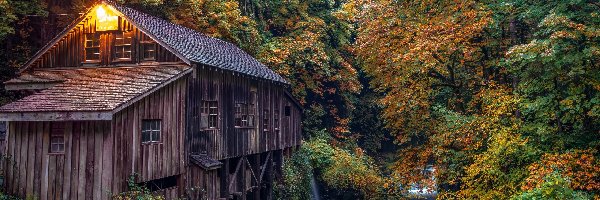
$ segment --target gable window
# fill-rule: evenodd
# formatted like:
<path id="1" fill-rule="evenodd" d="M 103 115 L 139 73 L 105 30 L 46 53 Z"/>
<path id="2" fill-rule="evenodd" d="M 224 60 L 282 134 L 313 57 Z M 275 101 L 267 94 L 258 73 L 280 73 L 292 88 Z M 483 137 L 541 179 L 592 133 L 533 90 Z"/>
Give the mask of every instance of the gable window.
<path id="1" fill-rule="evenodd" d="M 142 123 L 142 132 L 141 130 L 142 136 L 142 143 L 160 142 L 161 132 L 161 120 L 158 120 L 154 119 L 152 120 L 143 120 Z"/>
<path id="2" fill-rule="evenodd" d="M 51 124 L 50 141 L 50 147 L 49 152 L 53 154 L 60 154 L 64 153 L 65 144 L 64 133 L 64 123 L 56 122 Z"/>
<path id="3" fill-rule="evenodd" d="M 218 102 L 216 101 L 203 101 L 201 107 L 201 118 L 202 127 L 210 129 L 214 129 L 218 128 Z"/>
<path id="4" fill-rule="evenodd" d="M 115 50 L 114 52 L 115 60 L 131 60 L 132 52 L 133 31 L 125 31 L 123 32 L 119 32 L 115 34 L 115 42 L 114 46 Z"/>
<path id="5" fill-rule="evenodd" d="M 143 60 L 155 60 L 156 54 L 156 43 L 152 41 L 143 41 L 141 43 L 143 51 Z"/>
<path id="6" fill-rule="evenodd" d="M 141 56 L 142 56 L 141 60 L 145 61 L 149 61 L 156 60 L 156 52 L 157 46 L 155 41 L 148 36 L 144 34 L 140 34 L 140 40 Z"/>
<path id="7" fill-rule="evenodd" d="M 100 60 L 100 34 L 98 33 L 89 33 L 85 34 L 85 61 L 88 62 L 99 62 Z"/>

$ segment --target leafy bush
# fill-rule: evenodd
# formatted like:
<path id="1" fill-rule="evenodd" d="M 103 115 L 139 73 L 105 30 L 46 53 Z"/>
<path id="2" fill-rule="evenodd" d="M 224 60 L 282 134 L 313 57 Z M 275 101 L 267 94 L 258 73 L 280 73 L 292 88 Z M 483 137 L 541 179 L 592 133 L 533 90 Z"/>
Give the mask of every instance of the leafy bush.
<path id="1" fill-rule="evenodd" d="M 561 199 L 582 200 L 591 199 L 590 195 L 584 192 L 580 191 L 576 191 L 570 188 L 570 181 L 561 176 L 559 172 L 553 172 L 545 177 L 543 184 L 539 187 L 529 191 L 526 191 L 512 198 L 514 200 L 533 200 L 538 199 L 557 200 Z"/>
<path id="2" fill-rule="evenodd" d="M 276 184 L 275 193 L 276 199 L 288 199 L 292 200 L 311 199 L 310 181 L 313 175 L 313 168 L 311 165 L 309 157 L 309 153 L 306 148 L 301 148 L 300 151 L 296 152 L 288 161 L 284 163 L 283 170 L 283 174 L 284 184 Z"/>
<path id="3" fill-rule="evenodd" d="M 129 191 L 121 193 L 112 197 L 115 200 L 166 200 L 163 196 L 152 194 L 148 188 L 147 187 L 136 184 L 135 181 L 136 174 L 132 174 L 128 179 L 128 183 Z"/>
<path id="4" fill-rule="evenodd" d="M 5 193 L 0 193 L 0 200 L 21 200 L 23 199 L 14 196 L 3 194 Z"/>
<path id="5" fill-rule="evenodd" d="M 324 134 L 319 134 L 303 144 L 302 148 L 297 152 L 284 164 L 283 171 L 284 182 L 277 186 L 275 193 L 279 199 L 310 199 L 311 195 L 310 184 L 313 175 L 313 171 L 319 171 L 320 176 L 316 178 L 324 182 L 329 187 L 343 191 L 350 190 L 355 190 L 360 192 L 366 199 L 376 199 L 382 196 L 382 189 L 384 184 L 384 180 L 376 166 L 368 156 L 363 153 L 362 149 L 356 148 L 354 152 L 337 147 L 335 147 L 328 143 L 329 139 L 327 132 L 321 131 Z"/>

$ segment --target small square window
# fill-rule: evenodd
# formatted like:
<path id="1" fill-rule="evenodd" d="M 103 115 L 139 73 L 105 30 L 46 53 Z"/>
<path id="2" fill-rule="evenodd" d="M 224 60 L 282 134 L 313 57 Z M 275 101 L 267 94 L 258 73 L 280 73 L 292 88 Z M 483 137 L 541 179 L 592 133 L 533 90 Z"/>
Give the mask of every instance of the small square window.
<path id="1" fill-rule="evenodd" d="M 64 153 L 65 148 L 64 131 L 64 124 L 59 122 L 56 122 L 51 124 L 50 139 L 50 146 L 49 152 L 53 154 L 60 154 Z"/>
<path id="2" fill-rule="evenodd" d="M 142 132 L 141 130 L 142 136 L 142 143 L 160 142 L 161 132 L 161 120 L 143 120 L 142 123 Z"/>

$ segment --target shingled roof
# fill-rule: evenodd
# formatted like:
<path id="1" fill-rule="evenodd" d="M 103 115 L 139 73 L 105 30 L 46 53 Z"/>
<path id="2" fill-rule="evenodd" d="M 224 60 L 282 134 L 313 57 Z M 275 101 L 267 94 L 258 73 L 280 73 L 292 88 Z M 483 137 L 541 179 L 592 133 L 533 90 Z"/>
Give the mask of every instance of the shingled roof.
<path id="1" fill-rule="evenodd" d="M 130 22 L 170 51 L 189 63 L 195 63 L 202 64 L 255 77 L 287 84 L 290 84 L 282 77 L 244 51 L 233 44 L 219 39 L 210 37 L 191 29 L 136 10 L 108 0 L 100 2 L 111 6 L 119 12 Z M 85 18 L 83 16 L 64 30 L 55 38 L 39 51 L 23 67 L 20 71 L 25 71 L 32 63 L 57 42 L 81 21 Z"/>
<path id="2" fill-rule="evenodd" d="M 233 44 L 225 41 L 207 36 L 184 26 L 174 24 L 165 20 L 143 13 L 131 8 L 114 3 L 110 1 L 105 2 L 112 6 L 131 22 L 147 34 L 166 46 L 175 53 L 180 55 L 192 62 L 208 65 L 256 77 L 288 84 L 285 79 Z"/>
<path id="3" fill-rule="evenodd" d="M 190 72 L 190 67 L 186 65 L 174 65 L 170 66 L 150 66 L 128 67 L 94 68 L 51 70 L 37 70 L 33 72 L 23 74 L 8 82 L 15 84 L 21 82 L 33 83 L 46 82 L 57 82 L 57 84 L 49 88 L 33 94 L 19 100 L 0 107 L 0 112 L 8 113 L 13 112 L 35 112 L 54 111 L 71 112 L 94 111 L 112 111 L 118 107 L 149 91 Z"/>

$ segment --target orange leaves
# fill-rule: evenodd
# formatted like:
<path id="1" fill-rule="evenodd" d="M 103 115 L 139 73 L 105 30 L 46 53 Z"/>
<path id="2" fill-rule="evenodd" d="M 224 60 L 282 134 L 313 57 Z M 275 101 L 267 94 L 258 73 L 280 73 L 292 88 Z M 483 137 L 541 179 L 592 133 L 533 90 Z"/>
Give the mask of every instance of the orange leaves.
<path id="1" fill-rule="evenodd" d="M 554 171 L 558 171 L 562 175 L 568 178 L 571 182 L 571 188 L 579 190 L 585 190 L 589 191 L 600 190 L 600 163 L 593 154 L 595 153 L 590 150 L 576 150 L 576 151 L 559 154 L 545 154 L 540 162 L 534 163 L 527 168 L 530 172 L 529 176 L 522 187 L 523 190 L 529 190 L 538 187 L 543 181 L 541 179 Z"/>

